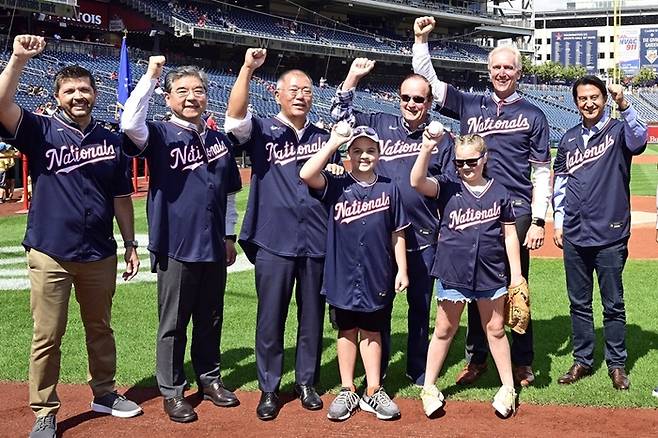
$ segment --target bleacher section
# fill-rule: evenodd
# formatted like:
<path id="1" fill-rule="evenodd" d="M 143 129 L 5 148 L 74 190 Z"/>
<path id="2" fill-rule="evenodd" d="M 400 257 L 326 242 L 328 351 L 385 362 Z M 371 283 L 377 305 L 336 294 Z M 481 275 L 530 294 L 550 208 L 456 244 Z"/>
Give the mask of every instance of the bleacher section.
<path id="1" fill-rule="evenodd" d="M 175 18 L 197 28 L 213 29 L 220 32 L 245 34 L 253 36 L 327 46 L 364 50 L 410 56 L 412 41 L 403 39 L 391 32 L 387 32 L 385 37 L 340 27 L 337 23 L 327 22 L 323 25 L 304 22 L 225 5 L 218 7 L 201 4 L 190 5 L 182 1 L 147 0 L 132 0 L 129 5 L 138 5 L 140 10 L 148 14 L 150 9 L 156 9 L 152 16 Z M 431 44 L 431 55 L 436 58 L 461 61 L 484 63 L 488 53 L 487 49 L 477 45 L 461 42 L 443 41 Z"/>

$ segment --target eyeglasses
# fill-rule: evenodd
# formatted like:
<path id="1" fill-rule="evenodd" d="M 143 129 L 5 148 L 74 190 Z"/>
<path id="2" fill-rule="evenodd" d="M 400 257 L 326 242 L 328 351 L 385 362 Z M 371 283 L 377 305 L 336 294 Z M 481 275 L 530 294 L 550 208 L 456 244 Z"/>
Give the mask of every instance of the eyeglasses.
<path id="1" fill-rule="evenodd" d="M 473 167 L 477 166 L 479 161 L 486 154 L 481 154 L 481 155 L 475 158 L 461 159 L 453 159 L 453 162 L 457 168 L 462 168 L 466 165 L 470 166 L 468 167 Z"/>
<path id="2" fill-rule="evenodd" d="M 408 102 L 411 100 L 418 104 L 422 104 L 426 102 L 427 98 L 424 96 L 412 96 L 404 94 L 403 93 L 400 97 L 403 102 Z"/>
<path id="3" fill-rule="evenodd" d="M 299 88 L 297 87 L 292 87 L 286 90 L 285 90 L 289 95 L 294 97 L 297 96 L 300 91 L 301 91 L 302 95 L 305 96 L 310 96 L 314 93 L 313 92 L 312 88 L 308 87 Z M 277 91 L 281 91 L 280 89 Z"/>
<path id="4" fill-rule="evenodd" d="M 173 91 L 173 94 L 180 98 L 185 98 L 188 96 L 191 91 L 193 95 L 195 96 L 193 97 L 202 97 L 206 95 L 206 90 L 202 88 L 198 88 L 190 89 L 181 88 Z"/>

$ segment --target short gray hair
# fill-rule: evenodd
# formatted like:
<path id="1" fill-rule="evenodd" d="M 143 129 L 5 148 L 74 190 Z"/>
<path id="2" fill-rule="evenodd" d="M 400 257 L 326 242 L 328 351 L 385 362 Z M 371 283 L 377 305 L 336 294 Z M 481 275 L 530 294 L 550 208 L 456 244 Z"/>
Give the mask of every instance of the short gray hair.
<path id="1" fill-rule="evenodd" d="M 512 45 L 506 45 L 502 46 L 496 46 L 493 50 L 489 52 L 488 59 L 488 67 L 490 68 L 492 63 L 492 59 L 494 55 L 500 52 L 505 51 L 511 52 L 514 56 L 516 61 L 516 68 L 522 71 L 522 55 L 519 49 Z"/>
<path id="2" fill-rule="evenodd" d="M 183 77 L 188 76 L 194 76 L 198 77 L 201 81 L 205 90 L 208 91 L 208 78 L 207 73 L 200 68 L 192 65 L 182 66 L 173 69 L 166 74 L 165 79 L 164 88 L 165 92 L 170 93 L 172 86 L 173 82 Z"/>

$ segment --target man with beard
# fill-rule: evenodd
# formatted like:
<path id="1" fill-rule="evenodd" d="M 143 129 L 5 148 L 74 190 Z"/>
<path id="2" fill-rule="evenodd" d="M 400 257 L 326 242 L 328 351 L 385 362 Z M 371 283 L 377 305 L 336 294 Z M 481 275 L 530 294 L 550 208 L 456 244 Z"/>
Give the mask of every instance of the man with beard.
<path id="1" fill-rule="evenodd" d="M 28 156 L 33 185 L 33 195 L 24 242 L 27 253 L 31 289 L 30 298 L 33 321 L 33 334 L 29 367 L 29 404 L 37 418 L 30 436 L 34 438 L 55 438 L 56 415 L 61 405 L 56 390 L 59 377 L 62 339 L 66 330 L 69 299 L 73 285 L 84 325 L 89 365 L 89 381 L 94 397 L 91 406 L 93 411 L 120 417 L 132 417 L 143 412 L 140 407 L 115 391 L 116 347 L 112 329 L 110 325 L 112 300 L 115 291 L 117 267 L 117 245 L 113 237 L 113 216 L 117 221 L 124 241 L 126 268 L 123 278 L 128 281 L 137 274 L 139 264 L 134 237 L 132 190 L 128 161 L 121 151 L 120 138 L 107 130 L 90 115 L 96 99 L 96 88 L 92 73 L 79 66 L 66 66 L 55 75 L 54 94 L 60 110 L 52 116 L 35 115 L 17 105 L 13 100 L 21 73 L 30 59 L 44 51 L 46 41 L 41 37 L 21 34 L 14 39 L 13 52 L 0 78 L 0 136 Z"/>

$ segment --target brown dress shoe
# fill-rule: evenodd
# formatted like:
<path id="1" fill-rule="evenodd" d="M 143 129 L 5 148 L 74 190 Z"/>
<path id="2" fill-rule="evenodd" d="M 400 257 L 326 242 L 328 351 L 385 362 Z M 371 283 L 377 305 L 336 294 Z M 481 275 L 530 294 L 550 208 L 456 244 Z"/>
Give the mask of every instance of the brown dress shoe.
<path id="1" fill-rule="evenodd" d="M 477 380 L 487 369 L 487 365 L 486 362 L 482 364 L 469 363 L 459 372 L 456 379 L 456 383 L 460 385 L 467 385 L 471 384 Z"/>
<path id="2" fill-rule="evenodd" d="M 629 390 L 630 382 L 625 372 L 624 368 L 614 368 L 609 371 L 609 375 L 612 381 L 614 388 L 618 390 Z"/>
<path id="3" fill-rule="evenodd" d="M 172 421 L 183 423 L 191 422 L 197 420 L 197 415 L 192 406 L 183 396 L 176 396 L 171 398 L 167 398 L 163 400 L 165 414 L 166 413 Z"/>
<path id="4" fill-rule="evenodd" d="M 558 384 L 571 384 L 583 378 L 592 374 L 592 368 L 578 363 L 574 363 L 566 374 L 565 374 L 558 379 Z"/>
<path id="5" fill-rule="evenodd" d="M 531 366 L 513 366 L 513 374 L 515 383 L 523 387 L 527 387 L 533 383 L 535 379 L 535 377 Z"/>

